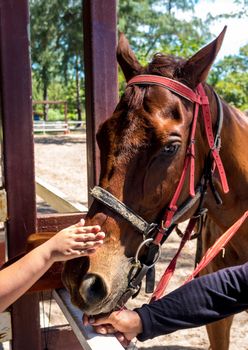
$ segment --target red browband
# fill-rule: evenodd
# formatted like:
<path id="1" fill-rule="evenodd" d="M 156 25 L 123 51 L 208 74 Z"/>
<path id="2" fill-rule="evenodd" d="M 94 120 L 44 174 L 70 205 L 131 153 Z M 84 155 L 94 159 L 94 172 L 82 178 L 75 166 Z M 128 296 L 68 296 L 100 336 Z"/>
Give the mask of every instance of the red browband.
<path id="1" fill-rule="evenodd" d="M 127 86 L 134 85 L 159 85 L 168 89 L 185 98 L 194 103 L 202 104 L 201 96 L 195 93 L 192 89 L 181 83 L 175 80 L 161 76 L 153 75 L 138 75 L 128 81 Z"/>

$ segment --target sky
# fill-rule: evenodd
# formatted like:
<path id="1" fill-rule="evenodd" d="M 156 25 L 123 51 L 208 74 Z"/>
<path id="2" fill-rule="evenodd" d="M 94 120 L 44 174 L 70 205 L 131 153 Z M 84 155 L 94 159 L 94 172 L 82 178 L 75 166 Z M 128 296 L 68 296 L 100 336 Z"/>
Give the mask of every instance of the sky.
<path id="1" fill-rule="evenodd" d="M 218 36 L 226 24 L 227 25 L 227 29 L 225 37 L 220 51 L 217 57 L 217 60 L 222 59 L 224 56 L 238 54 L 239 52 L 239 48 L 247 44 L 248 44 L 248 17 L 243 16 L 245 17 L 240 19 L 241 18 L 220 19 L 213 22 L 210 30 L 213 34 L 213 36 Z M 194 15 L 203 19 L 206 19 L 208 13 L 210 13 L 214 16 L 225 13 L 229 14 L 241 11 L 237 4 L 235 4 L 233 0 L 200 0 L 195 7 Z M 192 12 L 188 13 L 182 12 L 177 14 L 176 16 L 189 21 L 192 16 Z"/>
<path id="2" fill-rule="evenodd" d="M 222 58 L 226 55 L 232 54 L 231 55 L 239 53 L 239 48 L 247 44 L 248 44 L 248 16 L 240 19 L 222 19 L 215 22 L 210 29 L 213 34 L 217 36 L 221 32 L 225 25 L 227 25 L 227 31 L 220 51 L 218 55 L 218 59 Z M 212 15 L 216 15 L 224 13 L 230 13 L 239 11 L 239 7 L 235 4 L 233 0 L 199 0 L 199 3 L 195 7 L 195 15 L 203 19 L 207 16 L 205 15 L 210 12 Z"/>

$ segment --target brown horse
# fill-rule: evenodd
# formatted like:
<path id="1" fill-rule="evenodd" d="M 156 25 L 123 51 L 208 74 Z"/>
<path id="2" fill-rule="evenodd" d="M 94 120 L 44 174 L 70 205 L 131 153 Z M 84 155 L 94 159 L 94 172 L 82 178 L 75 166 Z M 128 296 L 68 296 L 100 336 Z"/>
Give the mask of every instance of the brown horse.
<path id="1" fill-rule="evenodd" d="M 97 139 L 101 154 L 101 173 L 99 186 L 109 192 L 148 223 L 159 223 L 163 212 L 173 197 L 182 173 L 188 145 L 194 110 L 194 103 L 172 91 L 156 84 L 144 85 L 128 85 L 113 114 L 100 128 L 97 134 Z M 209 100 L 213 130 L 217 128 L 219 108 L 223 109 L 223 124 L 221 134 L 221 143 L 220 156 L 224 165 L 230 190 L 224 194 L 217 171 L 212 174 L 212 190 L 208 186 L 203 205 L 208 209 L 208 217 L 204 227 L 203 244 L 204 251 L 228 228 L 241 216 L 248 206 L 248 162 L 246 150 L 248 139 L 248 119 L 240 112 L 222 101 L 218 104 L 218 98 L 211 87 L 205 81 L 212 64 L 221 46 L 225 31 L 219 37 L 187 60 L 156 54 L 150 64 L 145 68 L 141 66 L 129 46 L 127 39 L 121 34 L 117 52 L 117 58 L 127 81 L 142 74 L 166 77 L 183 84 L 193 90 L 201 83 Z M 64 282 L 70 292 L 72 301 L 88 314 L 96 314 L 109 312 L 116 306 L 128 287 L 134 266 L 133 259 L 144 238 L 135 225 L 124 217 L 97 199 L 93 203 L 87 215 L 86 224 L 99 224 L 106 233 L 105 244 L 92 257 L 77 259 L 66 263 L 63 275 Z M 244 224 L 226 249 L 224 257 L 219 255 L 207 268 L 205 272 L 211 272 L 224 267 L 246 262 L 248 258 L 248 225 Z M 200 183 L 209 151 L 200 107 L 195 137 L 195 188 Z M 214 350 L 227 350 L 229 343 L 229 334 L 232 318 L 207 326 L 211 345 Z M 194 214 L 199 204 L 199 198 L 177 219 L 183 222 Z M 189 176 L 186 176 L 178 204 L 186 203 L 189 196 Z M 145 259 L 148 248 L 144 245 L 139 254 L 138 260 Z M 218 190 L 223 204 L 218 204 L 214 194 Z"/>

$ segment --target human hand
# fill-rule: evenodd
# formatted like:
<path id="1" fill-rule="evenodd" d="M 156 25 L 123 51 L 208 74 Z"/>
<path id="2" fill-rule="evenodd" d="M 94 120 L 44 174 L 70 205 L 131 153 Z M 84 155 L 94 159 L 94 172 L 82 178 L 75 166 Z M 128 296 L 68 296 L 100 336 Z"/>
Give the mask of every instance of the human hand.
<path id="1" fill-rule="evenodd" d="M 135 337 L 143 331 L 142 322 L 137 312 L 131 310 L 123 309 L 124 310 L 115 311 L 106 317 L 95 318 L 91 316 L 89 317 L 84 314 L 83 321 L 84 325 L 88 325 L 88 324 L 92 325 L 97 333 L 104 334 L 115 334 L 117 338 L 124 347 L 128 346 L 129 342 Z"/>
<path id="2" fill-rule="evenodd" d="M 92 254 L 96 251 L 96 249 L 102 245 L 105 234 L 101 230 L 100 225 L 90 226 L 84 226 L 85 222 L 83 219 L 78 223 L 62 230 L 55 235 L 43 244 L 50 250 L 51 258 L 53 262 L 58 261 L 63 261 Z"/>

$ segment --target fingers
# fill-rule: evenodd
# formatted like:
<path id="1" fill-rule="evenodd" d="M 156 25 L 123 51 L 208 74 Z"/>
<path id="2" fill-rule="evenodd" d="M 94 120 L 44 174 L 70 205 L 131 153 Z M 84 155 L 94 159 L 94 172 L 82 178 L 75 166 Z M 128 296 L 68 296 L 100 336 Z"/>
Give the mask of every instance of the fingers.
<path id="1" fill-rule="evenodd" d="M 81 227 L 85 225 L 85 221 L 86 220 L 82 219 L 81 220 L 73 226 L 77 227 Z"/>
<path id="2" fill-rule="evenodd" d="M 89 325 L 89 318 L 87 314 L 83 314 L 83 320 L 82 318 L 83 323 L 85 326 Z"/>
<path id="3" fill-rule="evenodd" d="M 103 241 L 101 240 L 97 241 L 93 241 L 83 242 L 76 242 L 74 243 L 72 248 L 76 250 L 87 250 L 99 247 L 100 246 L 103 244 Z"/>
<path id="4" fill-rule="evenodd" d="M 112 314 L 108 315 L 110 316 L 96 318 L 92 316 L 88 318 L 88 323 L 94 326 L 102 325 L 111 324 L 113 325 L 114 323 L 114 319 L 112 318 Z"/>
<path id="5" fill-rule="evenodd" d="M 116 328 L 110 323 L 109 317 L 102 317 L 96 320 L 95 318 L 91 316 L 89 318 L 88 316 L 84 314 L 83 317 L 83 324 L 86 325 L 91 324 L 96 332 L 102 334 L 112 334 L 117 332 Z"/>
<path id="6" fill-rule="evenodd" d="M 90 317 L 85 314 L 83 316 L 83 325 L 87 325 L 91 324 L 96 332 L 103 335 L 108 334 L 115 334 L 115 335 L 118 340 L 122 345 L 122 346 L 126 347 L 129 345 L 130 341 L 125 335 L 117 330 L 113 325 L 113 319 L 111 325 L 111 319 L 109 319 L 113 317 L 103 317 L 97 319 L 97 321 L 94 317 L 90 316 Z M 135 336 L 131 335 L 130 338 L 131 339 Z"/>
<path id="7" fill-rule="evenodd" d="M 73 226 L 79 229 L 80 231 L 88 233 L 92 232 L 96 233 L 100 231 L 101 229 L 102 228 L 98 225 L 83 226 L 85 225 L 81 223 L 83 222 L 81 221 L 75 225 Z"/>
<path id="8" fill-rule="evenodd" d="M 88 256 L 93 254 L 97 251 L 96 250 L 95 248 L 92 248 L 83 250 L 68 249 L 65 253 L 66 259 L 73 259 L 79 257 Z"/>
<path id="9" fill-rule="evenodd" d="M 83 219 L 82 218 L 79 222 L 74 225 L 73 225 L 68 228 L 75 229 L 73 228 L 77 228 L 80 230 L 77 232 L 81 232 L 84 233 L 82 232 L 88 233 L 92 232 L 95 233 L 99 232 L 101 229 L 102 228 L 98 225 L 85 226 L 85 220 Z"/>
<path id="10" fill-rule="evenodd" d="M 112 326 L 113 325 L 108 324 L 104 325 L 94 326 L 94 328 L 95 332 L 103 335 L 108 334 L 114 334 L 118 331 Z"/>
<path id="11" fill-rule="evenodd" d="M 130 345 L 130 340 L 126 338 L 124 334 L 120 332 L 116 332 L 115 335 L 118 340 L 124 348 L 128 347 L 129 343 Z"/>
<path id="12" fill-rule="evenodd" d="M 111 324 L 110 316 L 102 317 L 97 318 L 97 319 L 93 316 L 89 316 L 85 314 L 83 316 L 83 324 L 85 325 L 89 325 L 89 324 L 94 326 L 106 324 Z"/>
<path id="13" fill-rule="evenodd" d="M 82 231 L 77 232 L 79 233 L 75 233 L 75 237 L 74 237 L 76 241 L 81 242 L 94 241 L 103 240 L 105 237 L 105 233 L 103 232 L 99 232 L 95 234 L 93 233 L 85 233 Z"/>

